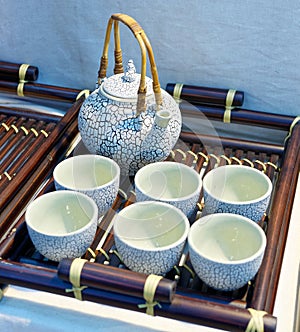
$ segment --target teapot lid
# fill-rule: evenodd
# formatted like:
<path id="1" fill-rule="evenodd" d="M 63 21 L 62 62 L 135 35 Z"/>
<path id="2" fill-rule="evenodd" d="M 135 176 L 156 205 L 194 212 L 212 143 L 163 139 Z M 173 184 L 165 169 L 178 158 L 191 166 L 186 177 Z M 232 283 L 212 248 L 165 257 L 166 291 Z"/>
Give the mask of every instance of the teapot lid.
<path id="1" fill-rule="evenodd" d="M 129 60 L 125 69 L 125 73 L 116 74 L 104 80 L 100 87 L 105 93 L 113 97 L 124 99 L 136 99 L 140 83 L 140 79 L 141 75 L 137 73 L 134 64 L 132 60 Z M 147 92 L 147 96 L 153 94 L 152 79 L 146 77 Z"/>

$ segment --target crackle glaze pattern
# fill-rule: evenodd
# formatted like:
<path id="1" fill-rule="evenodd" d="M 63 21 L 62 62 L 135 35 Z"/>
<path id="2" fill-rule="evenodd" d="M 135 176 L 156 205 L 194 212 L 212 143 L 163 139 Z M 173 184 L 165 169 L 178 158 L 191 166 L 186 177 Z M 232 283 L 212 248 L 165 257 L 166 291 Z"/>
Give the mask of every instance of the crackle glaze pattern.
<path id="1" fill-rule="evenodd" d="M 258 201 L 254 203 L 240 204 L 233 204 L 225 202 L 221 202 L 210 195 L 204 190 L 204 198 L 205 206 L 202 212 L 202 216 L 215 213 L 232 213 L 241 215 L 247 217 L 255 222 L 259 222 L 266 211 L 269 203 L 270 197 L 269 196 L 262 200 Z"/>
<path id="2" fill-rule="evenodd" d="M 198 209 L 197 205 L 199 198 L 199 192 L 196 192 L 194 196 L 187 198 L 189 199 L 175 200 L 177 201 L 167 200 L 155 199 L 155 200 L 167 203 L 172 205 L 178 208 L 187 216 L 189 220 L 193 221 L 195 217 Z M 136 186 L 135 190 L 136 196 L 136 201 L 140 202 L 145 201 L 150 201 L 154 199 L 150 197 L 145 194 L 139 190 L 140 189 Z"/>
<path id="3" fill-rule="evenodd" d="M 135 72 L 135 66 L 132 73 L 127 67 L 125 74 L 121 73 L 122 74 L 117 74 L 112 76 L 107 79 L 105 79 L 102 85 L 104 91 L 109 94 L 116 97 L 126 99 L 131 98 L 135 100 L 140 83 L 141 75 Z M 147 95 L 153 94 L 152 84 L 152 80 L 146 76 L 146 83 Z"/>
<path id="4" fill-rule="evenodd" d="M 172 141 L 173 140 L 172 135 L 170 128 L 163 128 L 154 122 L 148 134 L 145 139 L 142 143 L 141 148 L 141 156 L 140 156 L 142 163 L 137 167 L 139 168 L 154 161 L 158 161 L 163 160 L 169 155 L 170 151 L 170 147 L 174 145 Z"/>
<path id="5" fill-rule="evenodd" d="M 128 245 L 121 239 L 115 234 L 115 241 L 116 247 L 124 263 L 130 270 L 141 273 L 150 274 L 164 275 L 173 268 L 173 266 L 177 264 L 179 260 L 184 246 L 185 240 L 176 246 L 165 250 L 148 250 L 136 249 Z M 122 253 L 126 253 L 126 255 L 122 255 Z"/>
<path id="6" fill-rule="evenodd" d="M 263 253 L 251 262 L 235 264 L 223 264 L 219 262 L 217 263 L 203 257 L 199 255 L 189 246 L 190 259 L 195 271 L 200 278 L 209 286 L 215 289 L 226 291 L 231 291 L 242 287 L 243 286 L 256 275 L 261 264 L 263 257 Z"/>
<path id="7" fill-rule="evenodd" d="M 98 213 L 99 217 L 105 214 L 111 207 L 118 193 L 119 183 L 119 178 L 116 178 L 113 182 L 106 186 L 92 190 L 82 190 L 76 189 L 76 191 L 80 192 L 87 195 L 88 196 L 94 200 L 97 205 L 98 209 Z M 74 189 L 67 188 L 61 185 L 57 182 L 55 180 L 55 186 L 56 190 L 72 190 Z"/>
<path id="8" fill-rule="evenodd" d="M 92 93 L 85 101 L 80 110 L 78 120 L 78 127 L 84 144 L 91 153 L 110 157 L 118 163 L 121 169 L 122 174 L 127 175 L 133 175 L 143 166 L 151 162 L 159 161 L 165 159 L 175 144 L 179 136 L 181 128 L 181 115 L 177 104 L 172 97 L 162 90 L 163 102 L 162 108 L 168 110 L 171 114 L 171 118 L 166 128 L 159 128 L 154 124 L 155 112 L 155 105 L 154 100 L 150 101 L 146 110 L 136 117 L 136 101 L 128 101 L 124 102 L 108 98 L 101 94 L 99 88 Z"/>
<path id="9" fill-rule="evenodd" d="M 97 219 L 95 219 L 95 222 L 90 224 L 90 226 L 82 232 L 71 234 L 66 235 L 68 236 L 61 236 L 49 235 L 38 233 L 34 230 L 27 224 L 28 232 L 30 237 L 36 248 L 42 255 L 51 260 L 55 261 L 59 261 L 64 258 L 77 258 L 82 256 L 86 251 L 91 244 L 95 235 L 97 226 Z"/>

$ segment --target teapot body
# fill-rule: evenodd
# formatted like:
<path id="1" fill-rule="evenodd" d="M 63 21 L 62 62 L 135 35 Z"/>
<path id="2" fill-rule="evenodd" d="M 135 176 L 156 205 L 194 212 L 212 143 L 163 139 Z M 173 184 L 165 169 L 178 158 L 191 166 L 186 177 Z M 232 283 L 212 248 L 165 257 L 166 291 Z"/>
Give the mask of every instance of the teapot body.
<path id="1" fill-rule="evenodd" d="M 123 175 L 133 175 L 143 166 L 150 163 L 163 160 L 167 157 L 177 141 L 180 134 L 182 122 L 180 111 L 178 105 L 171 95 L 162 90 L 162 104 L 160 107 L 161 111 L 157 110 L 154 94 L 146 97 L 146 110 L 141 113 L 137 112 L 137 102 L 133 99 L 128 99 L 116 98 L 106 95 L 100 85 L 84 102 L 81 107 L 78 118 L 78 127 L 84 144 L 90 153 L 102 155 L 110 158 L 116 161 L 119 165 Z M 157 121 L 158 114 L 163 112 L 167 113 L 164 121 Z"/>

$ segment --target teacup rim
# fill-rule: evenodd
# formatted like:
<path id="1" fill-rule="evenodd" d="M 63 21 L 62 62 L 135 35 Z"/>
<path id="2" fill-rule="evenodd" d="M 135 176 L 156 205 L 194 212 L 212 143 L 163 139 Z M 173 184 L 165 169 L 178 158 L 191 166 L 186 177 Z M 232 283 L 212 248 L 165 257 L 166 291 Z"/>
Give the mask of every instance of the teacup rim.
<path id="1" fill-rule="evenodd" d="M 75 191 L 69 190 L 62 190 L 58 191 L 54 191 L 47 193 L 44 194 L 36 198 L 28 204 L 25 214 L 25 222 L 31 229 L 40 234 L 45 236 L 61 238 L 62 237 L 68 236 L 72 236 L 80 233 L 86 230 L 87 229 L 95 222 L 97 223 L 98 217 L 98 209 L 96 204 L 93 199 L 86 195 L 86 194 Z M 28 215 L 33 206 L 37 204 L 41 200 L 47 199 L 51 196 L 65 195 L 66 194 L 76 196 L 78 195 L 81 196 L 88 201 L 90 202 L 93 207 L 93 214 L 88 223 L 86 224 L 82 227 L 74 231 L 66 233 L 57 234 L 48 232 L 44 232 L 32 225 L 32 224 L 28 219 Z"/>
<path id="2" fill-rule="evenodd" d="M 241 205 L 254 204 L 259 202 L 265 199 L 271 195 L 273 189 L 273 185 L 271 180 L 270 179 L 266 174 L 259 170 L 255 168 L 247 166 L 241 165 L 225 165 L 213 169 L 207 173 L 204 177 L 202 181 L 203 190 L 216 200 L 225 203 L 229 205 Z M 221 167 L 228 168 L 230 167 L 231 169 L 236 168 L 242 169 L 247 167 L 247 171 L 254 172 L 258 174 L 262 175 L 268 184 L 268 188 L 266 192 L 258 198 L 245 201 L 240 201 L 228 200 L 220 198 L 212 194 L 210 190 L 207 189 L 206 184 L 207 180 L 206 180 L 208 175 L 212 177 L 213 172 L 216 170 L 220 169 Z"/>
<path id="3" fill-rule="evenodd" d="M 192 170 L 196 173 L 195 179 L 197 175 L 198 183 L 198 184 L 196 188 L 191 194 L 174 198 L 157 198 L 150 194 L 145 191 L 138 185 L 138 190 L 153 200 L 156 200 L 167 203 L 170 202 L 178 202 L 183 200 L 187 200 L 195 195 L 195 193 L 200 192 L 203 182 L 200 175 L 196 170 L 189 166 L 181 163 L 178 163 L 170 161 L 160 161 L 162 162 L 157 162 L 149 164 L 144 166 L 140 169 L 138 171 L 135 175 L 134 180 L 135 186 L 136 184 L 137 175 L 139 176 L 145 169 L 145 167 L 152 167 L 156 168 L 156 166 L 160 166 L 161 165 L 165 166 L 170 165 L 174 165 L 174 164 L 178 167 L 187 169 L 188 171 Z"/>
<path id="4" fill-rule="evenodd" d="M 190 230 L 188 236 L 188 245 L 191 249 L 202 257 L 209 261 L 217 264 L 230 265 L 238 265 L 247 263 L 252 261 L 264 254 L 267 243 L 267 240 L 265 232 L 263 230 L 257 223 L 246 217 L 241 215 L 230 213 L 218 213 L 214 214 L 207 215 L 198 219 L 191 225 Z M 258 250 L 253 254 L 246 258 L 231 261 L 219 259 L 214 259 L 204 254 L 195 248 L 194 241 L 192 237 L 193 230 L 201 224 L 205 224 L 210 222 L 209 219 L 212 218 L 221 218 L 225 216 L 229 216 L 236 219 L 246 222 L 256 229 L 261 238 L 261 244 Z"/>
<path id="5" fill-rule="evenodd" d="M 94 154 L 84 154 L 82 155 L 78 155 L 67 158 L 58 163 L 55 167 L 53 171 L 53 175 L 54 181 L 66 189 L 81 192 L 98 190 L 100 189 L 109 186 L 115 182 L 120 176 L 120 168 L 118 164 L 112 159 L 108 157 L 100 155 Z M 55 174 L 57 172 L 58 168 L 62 165 L 75 159 L 86 159 L 92 157 L 97 159 L 101 159 L 109 161 L 115 168 L 117 172 L 115 177 L 111 180 L 101 185 L 92 187 L 78 188 L 72 186 L 68 186 L 58 180 Z"/>
<path id="6" fill-rule="evenodd" d="M 137 250 L 150 252 L 153 251 L 165 251 L 167 250 L 175 247 L 182 243 L 187 241 L 187 239 L 190 229 L 190 224 L 188 219 L 186 215 L 178 208 L 172 205 L 165 202 L 156 201 L 152 200 L 154 201 L 148 201 L 136 202 L 126 207 L 119 212 L 119 213 L 115 214 L 113 222 L 114 234 L 116 236 L 123 242 L 127 245 Z M 120 236 L 116 230 L 115 225 L 116 225 L 116 221 L 119 215 L 121 213 L 126 209 L 131 209 L 138 205 L 148 205 L 149 203 L 152 204 L 159 205 L 163 205 L 174 210 L 181 216 L 184 223 L 185 228 L 184 231 L 178 240 L 170 244 L 165 246 L 153 248 L 141 248 L 137 246 L 135 246 L 131 241 L 130 243 Z M 141 241 L 145 240 L 146 239 L 141 239 Z M 176 227 L 180 224 L 177 225 L 173 227 Z"/>

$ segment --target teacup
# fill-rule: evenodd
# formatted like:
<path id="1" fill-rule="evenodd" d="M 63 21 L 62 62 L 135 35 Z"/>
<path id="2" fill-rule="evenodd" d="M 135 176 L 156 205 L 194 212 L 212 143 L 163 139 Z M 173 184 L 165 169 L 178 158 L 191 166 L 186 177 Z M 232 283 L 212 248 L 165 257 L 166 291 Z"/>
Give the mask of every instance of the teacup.
<path id="1" fill-rule="evenodd" d="M 193 221 L 197 211 L 197 204 L 199 197 L 202 183 L 200 175 L 192 168 L 186 165 L 174 162 L 170 162 L 164 161 L 146 165 L 137 172 L 134 179 L 136 195 L 136 200 L 139 201 L 155 200 L 165 202 L 175 206 L 181 210 L 188 218 L 188 219 Z"/>
<path id="2" fill-rule="evenodd" d="M 99 216 L 104 215 L 112 205 L 118 193 L 120 177 L 120 169 L 117 163 L 111 159 L 103 156 L 88 154 L 84 155 L 78 155 L 64 160 L 55 167 L 53 174 L 56 190 L 74 190 L 85 194 L 92 198 L 96 203 L 98 207 Z"/>
<path id="3" fill-rule="evenodd" d="M 189 230 L 189 221 L 182 211 L 175 207 L 166 203 L 154 201 L 143 202 L 135 203 L 124 208 L 114 218 L 114 237 L 116 247 L 125 265 L 133 271 L 148 274 L 164 275 L 174 267 L 178 262 L 182 253 L 187 237 Z"/>
<path id="4" fill-rule="evenodd" d="M 91 244 L 94 238 L 96 232 L 98 211 L 95 203 L 91 198 L 84 194 L 72 191 L 56 191 L 42 195 L 29 204 L 25 214 L 25 218 L 29 235 L 35 247 L 42 255 L 51 260 L 55 261 L 59 261 L 63 258 L 76 258 L 82 256 Z"/>
<path id="5" fill-rule="evenodd" d="M 206 174 L 203 180 L 204 207 L 203 214 L 204 215 L 216 213 L 233 213 L 242 215 L 251 219 L 256 222 L 259 222 L 266 211 L 270 200 L 272 189 L 272 183 L 268 176 L 262 172 L 254 168 L 240 165 L 228 165 L 213 169 Z"/>
<path id="6" fill-rule="evenodd" d="M 260 226 L 248 218 L 236 214 L 220 213 L 205 216 L 197 220 L 191 227 L 188 238 L 190 259 L 193 267 L 199 278 L 209 286 L 215 289 L 225 291 L 230 291 L 241 288 L 243 286 L 256 275 L 261 265 L 266 245 L 266 238 L 265 234 Z"/>

